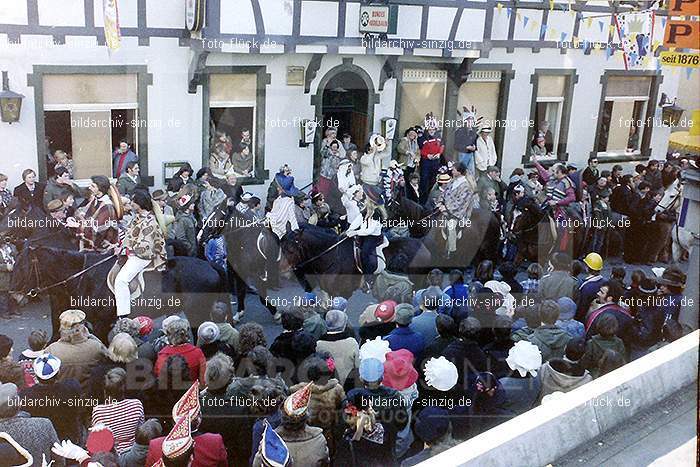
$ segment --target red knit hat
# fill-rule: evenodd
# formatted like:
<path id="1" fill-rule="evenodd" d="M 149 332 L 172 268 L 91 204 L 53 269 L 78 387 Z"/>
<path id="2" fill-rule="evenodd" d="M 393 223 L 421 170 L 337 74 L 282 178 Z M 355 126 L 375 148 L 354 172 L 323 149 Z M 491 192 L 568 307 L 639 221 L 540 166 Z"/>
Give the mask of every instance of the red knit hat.
<path id="1" fill-rule="evenodd" d="M 388 300 L 378 304 L 374 312 L 374 316 L 376 317 L 378 321 L 384 322 L 384 323 L 392 321 L 394 319 L 395 309 L 397 303 L 392 300 Z"/>
<path id="2" fill-rule="evenodd" d="M 384 364 L 384 375 L 382 383 L 383 385 L 400 391 L 409 387 L 417 381 L 418 377 L 418 373 L 413 366 L 414 355 L 406 349 L 401 350 L 393 351 L 386 354 L 386 360 Z"/>
<path id="3" fill-rule="evenodd" d="M 154 320 L 149 317 L 143 316 L 139 316 L 133 319 L 140 325 L 139 334 L 142 336 L 146 336 L 150 334 L 153 330 L 154 326 Z"/>
<path id="4" fill-rule="evenodd" d="M 109 452 L 113 449 L 115 441 L 112 431 L 107 426 L 99 424 L 91 428 L 86 441 L 86 448 L 91 455 L 103 452 Z"/>

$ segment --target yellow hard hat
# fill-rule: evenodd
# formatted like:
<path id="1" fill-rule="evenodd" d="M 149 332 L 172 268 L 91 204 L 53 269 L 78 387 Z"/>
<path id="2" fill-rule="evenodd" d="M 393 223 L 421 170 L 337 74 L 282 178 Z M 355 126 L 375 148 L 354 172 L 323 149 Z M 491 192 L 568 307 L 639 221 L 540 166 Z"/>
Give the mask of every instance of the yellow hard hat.
<path id="1" fill-rule="evenodd" d="M 589 268 L 593 270 L 598 271 L 602 270 L 603 266 L 603 260 L 601 256 L 597 253 L 592 252 L 588 254 L 583 260 L 583 261 Z"/>

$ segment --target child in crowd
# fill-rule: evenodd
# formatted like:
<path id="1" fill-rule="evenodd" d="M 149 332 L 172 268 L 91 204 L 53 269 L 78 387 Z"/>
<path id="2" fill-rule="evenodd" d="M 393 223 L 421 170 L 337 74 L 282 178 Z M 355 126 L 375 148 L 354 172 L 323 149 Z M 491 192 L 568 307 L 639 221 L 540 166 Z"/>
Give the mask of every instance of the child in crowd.
<path id="1" fill-rule="evenodd" d="M 17 251 L 13 243 L 6 241 L 3 236 L 0 240 L 0 319 L 9 319 L 15 316 L 21 315 L 17 310 L 17 305 L 15 301 L 9 293 L 12 274 L 14 268 Z"/>
<path id="2" fill-rule="evenodd" d="M 238 353 L 239 347 L 239 332 L 232 325 L 227 322 L 227 317 L 229 313 L 227 304 L 222 301 L 216 301 L 212 306 L 210 313 L 210 318 L 212 322 L 216 324 L 219 329 L 219 339 L 222 343 L 227 344 Z"/>
<path id="3" fill-rule="evenodd" d="M 611 271 L 611 277 L 609 282 L 614 282 L 618 284 L 623 290 L 626 289 L 624 282 L 626 276 L 626 272 L 624 268 L 619 266 L 617 267 L 613 267 Z"/>
<path id="4" fill-rule="evenodd" d="M 124 467 L 137 467 L 145 465 L 146 460 L 149 448 L 150 441 L 161 436 L 163 431 L 161 424 L 156 418 L 148 419 L 138 427 L 135 437 L 135 442 L 130 449 L 124 452 L 119 455 L 119 466 Z"/>
<path id="5" fill-rule="evenodd" d="M 626 353 L 625 347 L 623 342 L 616 334 L 618 330 L 618 321 L 612 315 L 602 315 L 596 323 L 596 334 L 586 343 L 586 351 L 582 360 L 584 367 L 588 369 L 594 377 L 600 376 L 600 372 L 599 363 L 607 350 L 612 350 L 622 356 Z"/>
<path id="6" fill-rule="evenodd" d="M 528 340 L 528 338 L 541 323 L 539 308 L 538 306 L 530 306 L 524 309 L 521 308 L 516 311 L 515 315 L 520 317 L 513 324 L 513 331 L 511 335 L 511 339 L 514 343 L 523 340 Z M 521 313 L 517 311 L 522 310 Z"/>
<path id="7" fill-rule="evenodd" d="M 498 270 L 502 277 L 502 281 L 509 285 L 511 289 L 511 294 L 519 294 L 523 293 L 523 288 L 519 282 L 514 278 L 517 274 L 518 270 L 512 262 L 504 262 L 499 266 Z"/>
<path id="8" fill-rule="evenodd" d="M 455 269 L 450 272 L 449 277 L 450 283 L 451 285 L 444 289 L 443 293 L 449 297 L 449 301 L 450 315 L 458 322 L 467 317 L 469 311 L 468 307 L 469 299 L 469 288 L 465 283 L 462 271 Z M 445 305 L 439 304 L 438 309 L 442 309 Z"/>
<path id="9" fill-rule="evenodd" d="M 574 260 L 571 265 L 571 275 L 578 283 L 578 289 L 582 285 L 584 280 L 581 276 L 583 274 L 587 271 L 587 267 L 583 262 L 578 260 Z"/>
<path id="10" fill-rule="evenodd" d="M 21 365 L 13 360 L 12 354 L 13 346 L 13 341 L 10 337 L 0 334 L 0 383 L 13 383 L 20 389 L 24 387 L 25 385 L 24 371 Z"/>
<path id="11" fill-rule="evenodd" d="M 543 269 L 539 263 L 533 263 L 528 266 L 527 271 L 527 279 L 521 282 L 522 292 L 526 294 L 537 294 L 539 291 L 539 282 L 541 278 L 543 273 Z"/>
<path id="12" fill-rule="evenodd" d="M 542 355 L 542 361 L 545 362 L 553 358 L 560 358 L 564 355 L 566 344 L 572 338 L 567 332 L 561 329 L 555 324 L 560 316 L 560 309 L 558 303 L 552 300 L 545 300 L 540 307 L 541 325 L 529 336 L 527 340 L 536 345 L 539 349 Z"/>
<path id="13" fill-rule="evenodd" d="M 30 387 L 37 383 L 33 365 L 36 358 L 43 354 L 45 349 L 49 342 L 47 333 L 43 330 L 32 330 L 28 338 L 28 342 L 29 348 L 22 351 L 18 360 L 18 361 L 23 368 L 25 377 L 25 384 Z"/>
<path id="14" fill-rule="evenodd" d="M 576 311 L 576 304 L 570 297 L 562 297 L 557 300 L 560 310 L 560 318 L 556 321 L 556 325 L 561 329 L 565 331 L 573 338 L 583 337 L 585 334 L 585 329 L 584 324 L 574 319 Z"/>

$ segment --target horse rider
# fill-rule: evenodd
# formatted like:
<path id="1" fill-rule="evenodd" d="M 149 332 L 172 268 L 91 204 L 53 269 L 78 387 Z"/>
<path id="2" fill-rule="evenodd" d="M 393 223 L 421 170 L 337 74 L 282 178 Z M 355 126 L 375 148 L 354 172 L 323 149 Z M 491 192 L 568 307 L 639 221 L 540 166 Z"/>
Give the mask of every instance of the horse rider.
<path id="1" fill-rule="evenodd" d="M 112 187 L 108 178 L 104 176 L 92 176 L 89 188 L 92 198 L 85 208 L 79 209 L 76 213 L 77 219 L 71 217 L 66 219 L 66 223 L 69 227 L 77 229 L 81 251 L 94 251 L 103 253 L 115 248 L 118 243 L 118 222 L 121 209 L 120 199 L 116 188 Z"/>
<path id="2" fill-rule="evenodd" d="M 295 212 L 295 197 L 302 193 L 294 184 L 294 177 L 287 175 L 282 171 L 275 176 L 274 185 L 277 191 L 277 195 L 272 203 L 270 212 L 266 214 L 266 224 L 271 228 L 263 230 L 265 244 L 263 248 L 265 259 L 265 275 L 263 279 L 267 282 L 270 289 L 279 287 L 278 260 L 280 252 L 279 242 L 289 230 L 297 230 L 299 227 Z"/>
<path id="3" fill-rule="evenodd" d="M 535 156 L 532 159 L 537 170 L 539 177 L 544 184 L 545 198 L 544 205 L 549 207 L 552 211 L 552 216 L 555 222 L 559 243 L 559 251 L 565 251 L 568 245 L 569 235 L 569 231 L 567 225 L 568 216 L 567 207 L 576 201 L 576 196 L 574 184 L 568 176 L 566 165 L 559 163 L 554 164 L 551 168 L 551 174 L 538 162 Z"/>
<path id="4" fill-rule="evenodd" d="M 131 314 L 131 292 L 129 284 L 134 278 L 145 270 L 163 270 L 167 261 L 164 236 L 153 210 L 153 202 L 148 194 L 143 191 L 135 191 L 130 202 L 136 214 L 126 229 L 120 252 L 126 259 L 116 276 L 114 288 L 117 316 L 125 316 Z"/>
<path id="5" fill-rule="evenodd" d="M 446 253 L 448 257 L 457 250 L 457 241 L 461 236 L 461 229 L 467 226 L 473 208 L 477 200 L 477 190 L 475 181 L 470 172 L 467 176 L 468 168 L 465 163 L 460 161 L 453 165 L 452 170 L 453 179 L 448 183 L 445 190 L 438 199 L 437 204 L 437 208 L 447 222 L 442 234 L 446 241 Z"/>
<path id="6" fill-rule="evenodd" d="M 363 274 L 366 290 L 371 290 L 375 277 L 386 266 L 379 264 L 380 254 L 382 261 L 385 261 L 380 251 L 389 244 L 382 232 L 382 224 L 383 216 L 379 207 L 382 203 L 381 195 L 370 187 L 366 186 L 359 190 L 365 196 L 360 196 L 354 190 L 352 199 L 358 208 L 352 210 L 354 217 L 350 218 L 350 209 L 348 209 L 348 220 L 350 225 L 345 234 L 349 237 L 355 237 L 360 249 L 360 268 Z"/>

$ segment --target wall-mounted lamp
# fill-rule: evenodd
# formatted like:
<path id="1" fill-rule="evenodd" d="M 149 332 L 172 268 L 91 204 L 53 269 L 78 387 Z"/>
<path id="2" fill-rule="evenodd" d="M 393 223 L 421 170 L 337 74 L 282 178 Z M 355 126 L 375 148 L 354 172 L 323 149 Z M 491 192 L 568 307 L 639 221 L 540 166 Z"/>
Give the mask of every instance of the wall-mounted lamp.
<path id="1" fill-rule="evenodd" d="M 662 93 L 658 106 L 662 108 L 662 120 L 663 124 L 672 127 L 677 125 L 681 118 L 684 109 L 676 105 L 676 98 L 674 98 L 672 102 L 665 93 Z"/>
<path id="2" fill-rule="evenodd" d="M 23 95 L 12 91 L 9 88 L 9 80 L 7 71 L 2 71 L 2 90 L 0 93 L 0 119 L 4 122 L 11 123 L 19 121 L 21 109 L 21 104 L 24 97 Z"/>

